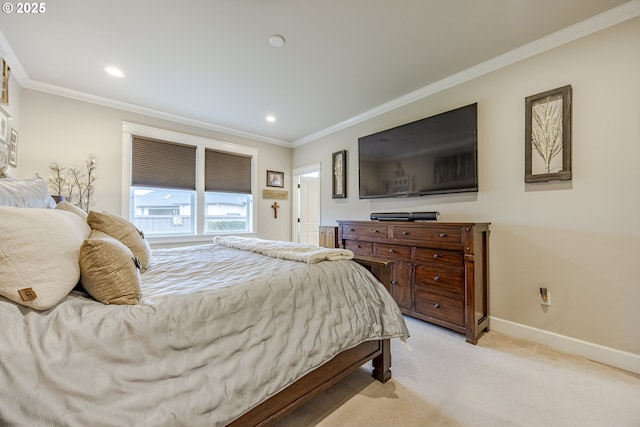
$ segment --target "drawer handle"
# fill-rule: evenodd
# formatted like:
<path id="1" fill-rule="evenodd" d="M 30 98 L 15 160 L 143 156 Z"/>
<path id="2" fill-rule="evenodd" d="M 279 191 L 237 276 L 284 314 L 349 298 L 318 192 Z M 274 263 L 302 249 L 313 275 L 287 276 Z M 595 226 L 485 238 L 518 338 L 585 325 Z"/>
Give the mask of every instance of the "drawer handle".
<path id="1" fill-rule="evenodd" d="M 442 238 L 444 238 L 448 235 L 445 233 L 441 233 L 438 235 Z"/>
<path id="2" fill-rule="evenodd" d="M 433 278 L 434 282 L 440 282 L 441 279 L 440 276 L 437 275 Z"/>
<path id="3" fill-rule="evenodd" d="M 354 228 L 350 228 L 349 231 L 351 232 L 355 232 L 355 229 Z"/>
<path id="4" fill-rule="evenodd" d="M 441 257 L 442 256 L 438 253 L 435 253 L 433 257 L 435 258 L 433 259 L 440 259 Z"/>
<path id="5" fill-rule="evenodd" d="M 374 232 L 374 234 L 378 234 L 381 232 L 379 230 L 375 229 Z"/>
<path id="6" fill-rule="evenodd" d="M 392 280 L 390 283 L 395 286 L 399 284 L 398 283 L 396 280 Z"/>
<path id="7" fill-rule="evenodd" d="M 389 249 L 389 253 L 395 253 L 395 250 L 393 249 Z"/>
<path id="8" fill-rule="evenodd" d="M 358 249 L 361 249 L 361 245 L 356 245 L 354 246 Z"/>
<path id="9" fill-rule="evenodd" d="M 438 309 L 442 306 L 438 303 L 436 303 L 435 305 L 434 303 L 434 308 Z"/>
<path id="10" fill-rule="evenodd" d="M 409 234 L 409 232 L 407 231 L 405 231 L 401 234 L 404 236 L 408 236 Z"/>

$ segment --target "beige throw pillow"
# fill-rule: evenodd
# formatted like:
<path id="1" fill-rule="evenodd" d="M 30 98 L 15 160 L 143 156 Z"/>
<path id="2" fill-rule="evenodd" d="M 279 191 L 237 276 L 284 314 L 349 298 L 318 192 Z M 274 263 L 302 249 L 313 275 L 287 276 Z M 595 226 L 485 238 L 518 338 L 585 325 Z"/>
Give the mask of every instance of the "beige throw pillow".
<path id="1" fill-rule="evenodd" d="M 49 309 L 61 301 L 76 285 L 80 277 L 79 259 L 80 247 L 91 231 L 87 223 L 74 214 L 60 210 L 45 208 L 0 207 L 0 295 L 19 304 L 38 310 Z"/>
<path id="2" fill-rule="evenodd" d="M 128 247 L 140 261 L 140 273 L 144 272 L 148 268 L 151 258 L 151 250 L 149 245 L 142 232 L 135 227 L 131 222 L 117 215 L 103 212 L 90 211 L 87 218 L 87 222 L 93 230 L 101 231 L 118 240 Z"/>
<path id="3" fill-rule="evenodd" d="M 80 251 L 81 284 L 90 296 L 98 301 L 108 304 L 137 304 L 140 297 L 140 283 L 139 262 L 128 247 L 116 239 L 104 233 L 94 230 L 88 239 L 83 242 Z"/>

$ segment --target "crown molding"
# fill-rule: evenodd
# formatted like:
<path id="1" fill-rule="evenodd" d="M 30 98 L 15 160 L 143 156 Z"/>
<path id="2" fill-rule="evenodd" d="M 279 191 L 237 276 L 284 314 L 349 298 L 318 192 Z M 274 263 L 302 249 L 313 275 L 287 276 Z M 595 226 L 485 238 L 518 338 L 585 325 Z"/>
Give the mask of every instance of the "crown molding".
<path id="1" fill-rule="evenodd" d="M 0 56 L 6 59 L 9 64 L 11 68 L 11 77 L 12 75 L 23 88 L 25 82 L 29 81 L 28 75 L 22 66 L 5 37 L 1 30 L 0 33 Z"/>
<path id="2" fill-rule="evenodd" d="M 457 73 L 360 114 L 351 118 L 299 139 L 292 143 L 293 147 L 297 147 L 329 135 L 354 125 L 402 107 L 442 91 L 487 74 L 562 45 L 631 19 L 640 15 L 640 0 L 633 0 L 619 6 L 522 46 L 518 48 Z"/>
<path id="3" fill-rule="evenodd" d="M 20 84 L 25 88 L 87 102 L 112 108 L 140 114 L 196 127 L 215 131 L 276 145 L 291 147 L 291 143 L 277 139 L 218 125 L 208 122 L 194 119 L 158 110 L 94 95 L 40 82 L 29 80 L 24 84 Z"/>

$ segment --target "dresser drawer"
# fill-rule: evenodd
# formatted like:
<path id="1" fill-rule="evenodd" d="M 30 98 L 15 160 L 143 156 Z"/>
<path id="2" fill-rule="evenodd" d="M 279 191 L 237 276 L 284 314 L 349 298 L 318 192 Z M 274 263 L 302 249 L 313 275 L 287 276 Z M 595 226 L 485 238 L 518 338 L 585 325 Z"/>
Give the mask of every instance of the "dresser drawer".
<path id="1" fill-rule="evenodd" d="M 443 291 L 452 292 L 460 295 L 464 295 L 464 284 L 463 269 L 457 269 L 439 268 L 435 266 L 429 266 L 417 264 L 415 267 L 415 279 L 416 287 L 420 285 Z"/>
<path id="2" fill-rule="evenodd" d="M 385 244 L 376 243 L 373 248 L 374 256 L 379 256 L 377 257 L 398 260 L 404 260 L 409 261 L 411 258 L 411 247 Z"/>
<path id="3" fill-rule="evenodd" d="M 421 263 L 429 263 L 433 265 L 444 265 L 452 267 L 454 266 L 459 267 L 463 266 L 463 253 L 459 251 L 443 250 L 424 248 L 416 248 L 415 257 L 416 262 Z"/>
<path id="4" fill-rule="evenodd" d="M 423 228 L 403 226 L 393 226 L 393 239 L 398 242 L 409 241 L 426 241 L 442 243 L 462 243 L 462 231 L 460 228 L 446 227 L 435 227 Z"/>
<path id="5" fill-rule="evenodd" d="M 369 242 L 364 242 L 352 240 L 345 240 L 345 249 L 351 250 L 354 254 L 359 255 L 373 255 L 373 243 Z"/>
<path id="6" fill-rule="evenodd" d="M 415 310 L 420 313 L 460 326 L 464 326 L 464 299 L 438 293 L 428 291 L 424 289 L 416 288 Z"/>
<path id="7" fill-rule="evenodd" d="M 388 228 L 386 225 L 372 224 L 358 224 L 344 223 L 342 231 L 343 238 L 388 238 Z"/>

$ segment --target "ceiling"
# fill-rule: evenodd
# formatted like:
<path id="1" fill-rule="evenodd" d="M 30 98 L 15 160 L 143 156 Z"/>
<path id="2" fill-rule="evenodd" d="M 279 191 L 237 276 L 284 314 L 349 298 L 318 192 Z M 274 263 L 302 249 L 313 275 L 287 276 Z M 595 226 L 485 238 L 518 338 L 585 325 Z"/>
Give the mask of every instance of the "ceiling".
<path id="1" fill-rule="evenodd" d="M 13 74 L 23 87 L 44 91 L 293 147 L 380 112 L 383 107 L 409 102 L 457 76 L 471 75 L 489 67 L 496 68 L 597 29 L 613 20 L 622 21 L 630 9 L 638 15 L 638 0 L 604 13 L 627 0 L 253 0 L 111 0 L 107 1 L 59 0 L 43 3 L 47 10 L 39 14 L 0 13 L 0 54 L 7 58 Z M 114 78 L 102 71 L 105 66 L 118 66 L 126 77 Z M 270 45 L 269 36 L 280 33 L 287 41 L 283 47 Z M 269 113 L 277 118 L 273 124 L 264 119 Z"/>

